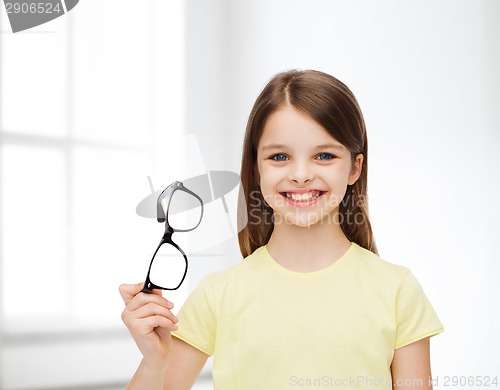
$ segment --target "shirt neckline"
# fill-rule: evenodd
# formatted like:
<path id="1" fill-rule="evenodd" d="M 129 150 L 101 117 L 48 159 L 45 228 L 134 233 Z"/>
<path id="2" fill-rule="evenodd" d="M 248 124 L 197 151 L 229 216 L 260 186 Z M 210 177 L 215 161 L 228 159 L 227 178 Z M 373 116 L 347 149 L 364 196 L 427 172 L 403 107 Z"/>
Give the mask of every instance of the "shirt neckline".
<path id="1" fill-rule="evenodd" d="M 290 276 L 299 279 L 309 279 L 318 277 L 329 273 L 334 272 L 344 266 L 353 255 L 357 246 L 357 244 L 352 241 L 350 246 L 334 263 L 322 269 L 316 271 L 306 272 L 294 271 L 287 268 L 281 265 L 272 257 L 267 249 L 267 245 L 262 247 L 265 260 L 276 270 L 282 274 Z"/>

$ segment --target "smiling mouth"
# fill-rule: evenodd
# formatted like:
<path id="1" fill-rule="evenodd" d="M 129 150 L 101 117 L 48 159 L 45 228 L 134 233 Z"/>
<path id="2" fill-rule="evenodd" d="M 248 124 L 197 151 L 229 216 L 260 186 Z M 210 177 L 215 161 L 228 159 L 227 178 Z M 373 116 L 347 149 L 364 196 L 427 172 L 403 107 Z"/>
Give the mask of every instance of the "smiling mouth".
<path id="1" fill-rule="evenodd" d="M 304 193 L 298 194 L 300 193 L 286 192 L 281 192 L 279 193 L 289 201 L 295 203 L 299 202 L 300 203 L 308 203 L 313 202 L 319 198 L 327 192 L 324 191 L 312 191 Z"/>

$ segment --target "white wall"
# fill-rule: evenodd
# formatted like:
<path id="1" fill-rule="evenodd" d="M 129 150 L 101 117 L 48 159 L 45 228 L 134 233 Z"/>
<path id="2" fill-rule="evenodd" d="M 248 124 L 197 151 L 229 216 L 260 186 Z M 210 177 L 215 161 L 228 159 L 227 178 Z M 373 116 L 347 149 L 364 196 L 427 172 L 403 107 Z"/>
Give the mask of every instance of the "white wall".
<path id="1" fill-rule="evenodd" d="M 152 88 L 159 96 L 153 97 L 155 131 L 162 142 L 170 142 L 168 129 L 179 127 L 186 133 L 196 135 L 206 169 L 239 171 L 242 139 L 247 116 L 256 97 L 269 78 L 279 71 L 291 68 L 313 68 L 332 73 L 350 86 L 360 102 L 367 123 L 370 148 L 369 191 L 372 220 L 379 249 L 384 259 L 410 267 L 421 282 L 446 328 L 445 333 L 433 339 L 433 373 L 442 386 L 445 375 L 499 375 L 496 354 L 500 344 L 496 325 L 499 319 L 494 300 L 500 293 L 496 278 L 500 270 L 494 244 L 500 230 L 496 222 L 500 215 L 495 203 L 498 190 L 497 177 L 500 118 L 500 52 L 498 41 L 500 34 L 500 3 L 495 0 L 426 0 L 422 1 L 370 0 L 185 0 L 185 48 L 176 48 L 170 53 L 175 63 L 162 56 L 156 63 L 151 81 L 166 85 L 187 85 L 184 94 L 170 96 L 161 88 Z M 1 356 L 3 379 L 13 389 L 37 384 L 23 371 L 25 358 L 37 358 L 46 365 L 32 366 L 30 373 L 41 375 L 38 385 L 55 385 L 54 366 L 44 351 L 45 345 L 30 345 L 27 339 L 16 345 L 5 345 Z M 139 358 L 129 339 L 121 337 L 123 332 L 101 344 L 107 352 L 100 357 L 110 361 L 114 351 L 127 356 L 113 372 L 97 370 L 94 378 L 66 370 L 65 384 L 126 381 Z M 194 282 L 204 274 L 236 261 L 239 257 L 236 240 L 230 240 L 211 250 L 226 255 L 216 261 L 194 260 L 189 278 Z M 70 355 L 73 344 L 80 344 L 77 362 L 84 368 L 93 369 L 84 359 L 97 359 L 89 349 L 91 342 L 69 338 L 66 344 L 60 343 L 54 351 Z M 172 34 L 166 9 L 156 3 L 155 20 L 164 22 L 158 34 Z M 158 175 L 162 173 L 164 157 L 158 144 L 153 149 Z M 160 40 L 147 43 L 159 50 Z M 82 2 L 72 11 L 76 16 L 83 6 Z M 133 25 L 139 30 L 148 26 Z M 17 381 L 24 374 L 23 383 Z"/>
<path id="2" fill-rule="evenodd" d="M 500 213 L 496 207 L 498 154 L 500 123 L 500 44 L 500 3 L 495 1 L 406 1 L 256 0 L 196 1 L 188 1 L 188 59 L 187 122 L 201 140 L 206 164 L 214 169 L 239 170 L 239 161 L 246 118 L 257 95 L 270 77 L 279 71 L 291 68 L 311 68 L 329 72 L 344 81 L 355 93 L 365 114 L 370 144 L 369 195 L 375 235 L 382 258 L 410 267 L 419 279 L 447 330 L 432 341 L 433 375 L 442 386 L 447 375 L 498 375 L 497 354 L 500 338 L 496 329 L 499 318 L 495 303 L 500 290 L 496 279 L 500 270 L 495 247 Z"/>

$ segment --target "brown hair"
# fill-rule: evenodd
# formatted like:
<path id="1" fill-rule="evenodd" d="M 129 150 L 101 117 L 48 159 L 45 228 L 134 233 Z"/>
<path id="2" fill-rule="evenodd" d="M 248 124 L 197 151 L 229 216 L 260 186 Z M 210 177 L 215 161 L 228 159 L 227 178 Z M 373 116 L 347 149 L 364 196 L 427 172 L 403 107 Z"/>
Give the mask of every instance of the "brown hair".
<path id="1" fill-rule="evenodd" d="M 273 211 L 264 200 L 260 191 L 259 176 L 257 165 L 257 149 L 266 121 L 272 113 L 284 106 L 289 105 L 306 113 L 327 130 L 329 134 L 348 149 L 351 153 L 351 160 L 355 160 L 357 154 L 363 154 L 362 172 L 355 184 L 348 186 L 345 196 L 339 207 L 341 226 L 344 233 L 348 239 L 378 255 L 368 215 L 368 207 L 366 202 L 367 190 L 367 138 L 364 120 L 356 98 L 346 85 L 332 76 L 322 72 L 311 70 L 292 70 L 277 74 L 272 78 L 259 95 L 249 116 L 244 141 L 240 176 L 241 180 L 240 197 L 244 198 L 238 209 L 238 222 L 246 222 L 245 227 L 238 233 L 239 247 L 244 258 L 261 246 L 267 244 L 274 227 L 272 220 Z"/>

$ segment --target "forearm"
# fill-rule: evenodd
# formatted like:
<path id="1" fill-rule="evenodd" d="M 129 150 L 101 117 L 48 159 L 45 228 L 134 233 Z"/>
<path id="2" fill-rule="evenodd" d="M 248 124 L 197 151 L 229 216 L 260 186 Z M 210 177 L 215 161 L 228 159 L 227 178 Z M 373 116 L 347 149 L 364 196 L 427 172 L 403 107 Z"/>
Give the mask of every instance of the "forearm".
<path id="1" fill-rule="evenodd" d="M 162 390 L 163 388 L 165 371 L 166 371 L 166 364 L 158 363 L 149 364 L 143 359 L 126 389 L 127 390 L 142 390 L 146 389 L 151 390 Z"/>

